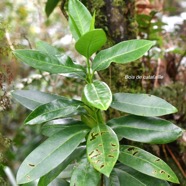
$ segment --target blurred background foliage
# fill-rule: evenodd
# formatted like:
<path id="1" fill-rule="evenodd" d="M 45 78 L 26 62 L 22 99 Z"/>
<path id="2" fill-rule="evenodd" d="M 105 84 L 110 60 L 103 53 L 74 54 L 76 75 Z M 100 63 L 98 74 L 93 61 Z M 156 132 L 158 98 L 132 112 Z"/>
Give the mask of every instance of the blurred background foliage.
<path id="1" fill-rule="evenodd" d="M 15 48 L 26 48 L 30 49 L 35 48 L 35 43 L 39 40 L 43 40 L 55 46 L 63 52 L 64 51 L 79 63 L 84 63 L 83 58 L 78 55 L 74 48 L 74 42 L 68 28 L 67 15 L 66 9 L 68 2 L 67 0 L 59 0 L 55 1 L 48 0 L 4 0 L 0 2 L 0 185 L 4 186 L 9 185 L 16 185 L 15 181 L 15 177 L 17 169 L 27 154 L 33 150 L 44 138 L 39 133 L 41 128 L 37 127 L 24 127 L 23 124 L 25 117 L 30 112 L 11 99 L 11 90 L 26 89 L 38 90 L 63 95 L 69 97 L 80 98 L 83 81 L 61 76 L 51 75 L 45 72 L 41 72 L 17 61 L 11 54 L 11 50 Z M 185 0 L 122 0 L 114 0 L 110 1 L 106 0 L 81 0 L 92 13 L 96 10 L 96 26 L 104 29 L 108 37 L 108 41 L 105 48 L 124 40 L 139 38 L 153 40 L 157 41 L 156 47 L 149 51 L 147 55 L 133 64 L 125 65 L 121 66 L 113 65 L 107 70 L 100 72 L 97 76 L 107 82 L 110 86 L 113 92 L 121 91 L 128 92 L 143 92 L 156 95 L 165 99 L 178 108 L 178 113 L 166 116 L 166 119 L 170 120 L 184 129 L 186 128 L 186 21 L 186 4 Z M 182 186 L 186 186 L 186 132 L 182 137 L 175 142 L 165 145 L 142 145 L 146 148 L 167 161 L 179 177 Z M 159 78 L 126 79 L 126 75 L 135 77 L 138 75 L 144 77 L 155 76 Z M 110 109 L 107 113 L 108 120 L 114 115 L 118 116 L 122 113 L 117 113 Z"/>

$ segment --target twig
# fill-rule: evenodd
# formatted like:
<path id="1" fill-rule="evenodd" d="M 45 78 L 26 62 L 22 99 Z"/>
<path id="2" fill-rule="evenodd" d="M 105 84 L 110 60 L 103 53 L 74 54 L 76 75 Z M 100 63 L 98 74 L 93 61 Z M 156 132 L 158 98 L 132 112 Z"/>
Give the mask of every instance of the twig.
<path id="1" fill-rule="evenodd" d="M 171 150 L 168 146 L 169 145 L 165 145 L 166 148 L 170 154 L 172 158 L 173 159 L 180 170 L 182 174 L 184 177 L 185 178 L 186 178 L 186 174 L 183 169 L 179 162 L 176 158 L 172 151 Z"/>

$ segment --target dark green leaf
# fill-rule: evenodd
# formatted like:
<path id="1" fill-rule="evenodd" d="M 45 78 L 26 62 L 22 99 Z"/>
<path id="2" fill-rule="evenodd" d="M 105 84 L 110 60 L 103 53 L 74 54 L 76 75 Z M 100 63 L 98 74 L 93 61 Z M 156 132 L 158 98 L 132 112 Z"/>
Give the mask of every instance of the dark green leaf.
<path id="1" fill-rule="evenodd" d="M 65 100 L 63 101 L 68 101 L 68 99 L 64 97 L 52 94 L 42 92 L 34 90 L 16 90 L 18 91 L 13 91 L 12 94 L 13 98 L 17 99 L 15 100 L 17 101 L 25 107 L 31 110 L 37 109 L 36 108 L 41 105 L 48 103 L 57 99 Z"/>
<path id="2" fill-rule="evenodd" d="M 117 168 L 118 169 L 125 172 L 130 175 L 134 177 L 141 182 L 146 186 L 169 186 L 168 182 L 166 182 L 166 181 L 155 178 L 141 173 L 140 172 L 133 169 L 129 167 L 122 165 L 118 165 L 116 166 Z M 129 184 L 126 185 L 129 186 Z"/>
<path id="3" fill-rule="evenodd" d="M 63 119 L 58 119 L 50 121 L 43 125 L 41 129 L 42 134 L 46 136 L 50 136 L 68 127 L 75 126 L 83 127 L 86 125 L 82 122 L 71 118 L 67 118 Z"/>
<path id="4" fill-rule="evenodd" d="M 144 94 L 140 94 L 120 93 L 115 93 L 113 97 L 113 101 L 111 105 L 112 108 L 128 113 L 136 115 L 145 116 L 160 116 L 177 112 L 177 109 L 173 106 L 164 100 L 158 97 L 152 95 Z"/>
<path id="5" fill-rule="evenodd" d="M 34 50 L 16 50 L 12 53 L 14 53 L 14 55 L 25 63 L 31 66 L 32 67 L 40 70 L 49 72 L 54 74 L 63 73 L 68 73 L 75 74 L 78 76 L 82 76 L 85 74 L 81 68 L 77 68 L 77 66 L 67 65 L 69 66 L 63 65 L 66 62 L 59 61 L 57 57 L 56 56 L 52 56 L 42 52 Z M 68 58 L 62 58 L 68 60 L 70 59 Z"/>
<path id="6" fill-rule="evenodd" d="M 47 185 L 53 181 L 72 161 L 75 161 L 81 157 L 85 154 L 85 148 L 83 147 L 79 147 L 71 154 L 60 164 L 54 169 L 42 177 L 41 177 L 39 181 L 38 186 L 43 186 Z"/>
<path id="7" fill-rule="evenodd" d="M 175 140 L 182 135 L 182 129 L 178 127 L 170 122 L 159 118 L 148 117 L 144 117 L 132 115 L 128 115 L 130 116 L 126 116 L 114 119 L 108 121 L 108 125 L 112 127 L 112 128 L 116 133 L 121 140 L 123 137 L 133 141 L 136 141 L 144 143 L 159 144 L 163 144 L 171 142 Z"/>
<path id="8" fill-rule="evenodd" d="M 159 158 L 153 155 L 148 152 L 141 149 L 137 147 L 125 145 L 123 145 L 120 150 L 120 152 L 119 161 L 124 164 L 140 172 L 156 178 L 169 181 L 175 183 L 179 183 L 178 179 L 175 174 L 167 164 Z"/>
<path id="9" fill-rule="evenodd" d="M 83 35 L 90 30 L 90 26 L 92 18 L 91 14 L 89 12 L 85 6 L 78 0 L 69 0 L 69 2 L 68 9 L 70 17 L 69 15 L 70 29 L 72 34 L 76 41 L 77 40 Z"/>
<path id="10" fill-rule="evenodd" d="M 68 158 L 70 154 L 74 151 L 81 142 L 87 133 L 89 131 L 85 128 L 74 127 L 76 126 L 68 128 L 67 128 L 54 135 L 49 138 L 33 151 L 28 155 L 21 165 L 18 171 L 17 176 L 17 183 L 20 184 L 26 183 L 35 180 L 51 171 L 51 170 L 55 168 L 67 158 Z"/>
<path id="11" fill-rule="evenodd" d="M 25 122 L 25 124 L 33 125 L 34 124 L 41 124 L 48 121 L 59 118 L 67 117 L 72 115 L 76 115 L 83 112 L 84 110 L 81 105 L 81 102 L 79 101 L 75 102 L 75 101 L 70 102 L 69 100 L 67 101 L 66 101 L 62 99 L 58 99 L 48 103 L 44 104 L 38 107 L 32 112 L 29 115 L 26 119 Z"/>
<path id="12" fill-rule="evenodd" d="M 92 54 L 99 50 L 106 42 L 106 37 L 105 32 L 101 29 L 97 29 L 90 31 L 84 34 L 76 43 L 75 47 L 77 51 L 88 59 L 92 56 Z"/>
<path id="13" fill-rule="evenodd" d="M 59 2 L 61 0 L 47 0 L 46 6 L 45 7 L 45 11 L 48 17 L 50 16 L 50 15 L 53 11 Z"/>
<path id="14" fill-rule="evenodd" d="M 78 164 L 75 168 L 72 174 L 72 176 L 70 182 L 70 186 L 88 186 L 86 185 L 93 186 L 97 186 L 100 181 L 101 177 L 101 174 L 91 166 L 87 159 L 88 158 L 83 158 Z"/>
<path id="15" fill-rule="evenodd" d="M 121 63 L 122 64 L 131 62 L 136 60 L 143 56 L 155 43 L 154 41 L 142 40 L 130 40 L 128 41 L 124 41 L 110 48 L 103 50 L 97 54 L 93 61 L 93 67 L 92 67 L 94 71 L 104 70 L 105 69 L 109 66 L 111 62 Z"/>
<path id="16" fill-rule="evenodd" d="M 118 158 L 119 152 L 119 143 L 116 135 L 112 130 L 111 128 L 103 124 L 100 124 L 93 128 L 89 134 L 87 141 L 87 155 L 90 162 L 93 166 L 94 168 L 108 177 L 109 177 L 110 174 Z"/>
<path id="17" fill-rule="evenodd" d="M 87 103 L 88 104 L 96 108 L 103 110 L 107 110 L 110 105 L 112 101 L 112 94 L 110 90 L 110 89 L 106 83 L 99 81 L 98 82 L 97 80 L 92 83 L 88 84 L 84 87 L 83 93 L 86 101 Z"/>

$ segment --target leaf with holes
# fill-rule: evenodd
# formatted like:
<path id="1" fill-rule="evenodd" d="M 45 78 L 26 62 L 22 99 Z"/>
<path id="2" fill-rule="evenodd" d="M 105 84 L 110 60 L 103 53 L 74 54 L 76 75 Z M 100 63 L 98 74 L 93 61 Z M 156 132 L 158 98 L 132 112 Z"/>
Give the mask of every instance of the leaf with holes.
<path id="1" fill-rule="evenodd" d="M 144 94 L 139 94 L 121 93 L 117 93 L 113 95 L 113 100 L 111 106 L 112 108 L 128 113 L 136 115 L 145 116 L 160 116 L 177 112 L 177 109 L 173 106 L 164 100 L 158 97 L 152 95 Z"/>
<path id="2" fill-rule="evenodd" d="M 48 103 L 57 99 L 62 99 L 60 100 L 68 101 L 68 99 L 62 96 L 54 95 L 56 94 L 51 94 L 34 90 L 16 90 L 18 91 L 13 91 L 12 94 L 13 98 L 25 107 L 29 109 L 29 110 L 33 110 L 37 108 L 37 107 L 42 105 Z M 70 102 L 73 100 L 69 101 Z"/>
<path id="3" fill-rule="evenodd" d="M 86 33 L 76 42 L 75 47 L 77 51 L 88 59 L 106 43 L 106 36 L 105 32 L 101 29 L 96 29 L 91 31 L 90 31 Z"/>
<path id="4" fill-rule="evenodd" d="M 87 153 L 88 159 L 95 169 L 102 173 L 108 177 L 109 177 L 110 174 L 118 158 L 119 152 L 119 144 L 118 139 L 116 135 L 113 130 L 109 127 L 103 124 L 100 124 L 93 128 L 89 134 L 87 141 Z"/>
<path id="5" fill-rule="evenodd" d="M 78 147 L 75 151 L 71 152 L 73 153 L 71 154 L 60 164 L 54 169 L 52 170 L 48 173 L 40 178 L 38 185 L 39 186 L 43 186 L 47 185 L 53 181 L 69 164 L 74 161 L 76 161 L 84 155 L 86 151 L 85 152 L 85 147 Z"/>
<path id="6" fill-rule="evenodd" d="M 99 183 L 101 179 L 101 175 L 98 171 L 94 169 L 90 163 L 88 162 L 87 158 L 83 158 L 77 165 L 74 170 L 72 174 L 72 176 L 70 182 L 70 186 L 86 186 L 88 185 L 93 186 L 97 186 Z"/>
<path id="7" fill-rule="evenodd" d="M 133 141 L 136 141 L 144 143 L 159 144 L 163 144 L 171 142 L 175 140 L 182 135 L 183 132 L 181 128 L 180 128 L 168 121 L 158 118 L 150 117 L 146 117 L 131 115 L 130 115 L 118 118 L 108 121 L 108 125 L 112 127 L 112 128 L 116 133 L 119 139 L 126 138 Z"/>
<path id="8" fill-rule="evenodd" d="M 71 118 L 65 118 L 63 119 L 58 119 L 47 122 L 43 125 L 41 129 L 41 133 L 46 136 L 51 136 L 56 133 L 62 130 L 63 130 L 68 127 L 75 126 L 83 127 L 86 125 L 82 122 Z"/>
<path id="9" fill-rule="evenodd" d="M 69 23 L 71 32 L 75 40 L 77 40 L 84 34 L 90 30 L 90 26 L 92 18 L 91 14 L 90 13 L 84 5 L 78 0 L 69 0 L 68 8 L 69 16 Z"/>
<path id="10" fill-rule="evenodd" d="M 162 186 L 170 186 L 168 182 L 167 181 L 158 179 L 141 173 L 140 172 L 133 169 L 127 166 L 120 164 L 119 164 L 116 166 L 117 170 L 124 171 L 125 173 L 126 174 L 127 174 L 133 177 L 137 180 L 138 180 L 146 186 L 152 186 L 152 184 L 153 182 L 153 185 Z M 130 185 L 130 183 L 126 184 L 129 185 Z"/>
<path id="11" fill-rule="evenodd" d="M 90 83 L 85 86 L 83 91 L 84 97 L 86 101 L 84 102 L 87 103 L 89 105 L 102 110 L 107 110 L 110 105 L 112 101 L 112 94 L 110 90 L 110 89 L 106 83 L 99 81 L 95 81 L 92 83 Z"/>
<path id="12" fill-rule="evenodd" d="M 42 176 L 46 174 L 55 168 L 67 158 L 68 158 L 70 154 L 74 151 L 84 138 L 88 131 L 86 127 L 82 128 L 73 126 L 75 127 L 73 127 L 67 128 L 50 137 L 33 151 L 28 155 L 21 165 L 18 171 L 17 176 L 17 180 L 18 184 L 21 184 L 30 182 L 37 179 Z"/>
<path id="13" fill-rule="evenodd" d="M 154 177 L 164 180 L 166 180 L 175 183 L 179 183 L 179 181 L 175 174 L 169 166 L 163 161 L 159 158 L 153 155 L 148 152 L 137 147 L 125 145 L 123 145 L 120 150 L 120 152 L 119 161 L 125 165 L 126 165 L 140 172 L 148 175 Z"/>
<path id="14" fill-rule="evenodd" d="M 113 62 L 119 63 L 123 64 L 131 62 L 136 60 L 143 56 L 155 43 L 154 41 L 142 40 L 128 40 L 130 41 L 125 41 L 121 42 L 110 48 L 100 51 L 96 56 L 93 61 L 93 65 L 92 67 L 94 71 L 99 71 L 108 68 L 112 61 Z"/>
<path id="15" fill-rule="evenodd" d="M 34 124 L 41 124 L 43 123 L 54 119 L 67 117 L 72 115 L 76 115 L 84 112 L 84 110 L 82 106 L 80 105 L 83 104 L 79 101 L 73 101 L 70 105 L 70 103 L 71 102 L 59 99 L 58 99 L 48 103 L 44 104 L 38 107 L 32 112 L 29 114 L 25 121 L 25 124 L 33 125 Z"/>

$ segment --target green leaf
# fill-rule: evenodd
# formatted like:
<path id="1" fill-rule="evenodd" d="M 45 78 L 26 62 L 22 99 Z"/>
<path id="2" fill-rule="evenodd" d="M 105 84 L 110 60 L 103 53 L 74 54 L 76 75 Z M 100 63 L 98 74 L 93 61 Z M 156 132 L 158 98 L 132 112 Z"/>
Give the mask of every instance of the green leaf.
<path id="1" fill-rule="evenodd" d="M 98 82 L 97 80 L 92 83 L 88 84 L 85 86 L 83 91 L 84 97 L 87 103 L 92 106 L 99 109 L 103 110 L 107 110 L 110 105 L 112 101 L 112 94 L 110 90 L 110 89 L 106 83 L 99 81 Z"/>
<path id="2" fill-rule="evenodd" d="M 169 186 L 168 182 L 166 181 L 155 178 L 141 173 L 140 172 L 133 169 L 129 167 L 122 165 L 117 165 L 116 168 L 117 166 L 117 170 L 123 171 L 128 174 L 134 177 L 146 186 L 153 186 L 151 185 L 160 186 Z M 127 184 L 128 186 L 131 184 Z"/>
<path id="3" fill-rule="evenodd" d="M 136 115 L 143 116 L 160 116 L 177 112 L 177 109 L 173 106 L 164 100 L 158 97 L 152 95 L 146 94 L 139 94 L 121 93 L 116 93 L 115 95 L 114 93 L 113 100 L 111 106 L 113 108 L 120 111 Z"/>
<path id="4" fill-rule="evenodd" d="M 36 49 L 40 51 L 49 55 L 54 56 L 59 54 L 61 53 L 57 50 L 58 49 L 50 45 L 46 42 L 42 41 L 38 41 L 36 44 Z"/>
<path id="5" fill-rule="evenodd" d="M 67 117 L 72 115 L 76 115 L 83 112 L 84 110 L 82 106 L 80 101 L 74 102 L 73 100 L 70 104 L 70 101 L 65 101 L 62 99 L 58 99 L 48 103 L 44 104 L 38 107 L 32 112 L 29 114 L 25 121 L 25 124 L 33 125 L 34 124 L 41 124 L 48 121 L 59 118 Z"/>
<path id="6" fill-rule="evenodd" d="M 14 53 L 14 55 L 25 63 L 31 66 L 32 67 L 40 70 L 49 72 L 54 74 L 63 73 L 70 73 L 75 74 L 78 76 L 85 76 L 85 74 L 81 68 L 77 68 L 77 66 L 71 65 L 65 66 L 67 65 L 62 65 L 66 62 L 59 61 L 57 57 L 49 55 L 45 53 L 39 51 L 33 50 L 16 50 L 12 52 Z M 68 60 L 70 59 L 68 58 L 62 58 Z"/>
<path id="7" fill-rule="evenodd" d="M 71 118 L 65 118 L 63 119 L 58 119 L 50 121 L 44 124 L 41 129 L 41 133 L 46 136 L 51 136 L 56 133 L 62 130 L 63 130 L 68 127 L 75 126 L 83 127 L 86 125 L 82 122 Z"/>
<path id="8" fill-rule="evenodd" d="M 101 29 L 97 29 L 90 31 L 86 33 L 76 42 L 75 47 L 78 52 L 84 56 L 89 59 L 92 55 L 94 53 L 100 49 L 106 42 L 107 39 L 106 36 L 105 32 Z"/>
<path id="9" fill-rule="evenodd" d="M 90 31 L 95 29 L 95 18 L 96 14 L 94 10 L 94 14 L 93 14 L 90 26 Z"/>
<path id="10" fill-rule="evenodd" d="M 109 127 L 103 124 L 100 124 L 93 128 L 89 134 L 87 141 L 87 154 L 89 162 L 92 164 L 94 168 L 108 177 L 109 177 L 110 174 L 118 158 L 119 152 L 119 143 L 116 135 L 113 130 Z"/>
<path id="11" fill-rule="evenodd" d="M 144 184 L 139 180 L 132 175 L 127 173 L 128 172 L 115 168 L 114 171 L 115 171 L 117 175 L 121 186 L 123 185 L 132 186 L 147 186 Z"/>
<path id="12" fill-rule="evenodd" d="M 94 71 L 97 71 L 106 69 L 111 63 L 112 62 L 120 63 L 122 64 L 131 62 L 136 60 L 143 56 L 155 43 L 154 41 L 142 40 L 130 40 L 128 41 L 124 41 L 110 48 L 100 51 L 96 56 L 93 61 L 93 65 L 92 67 Z"/>
<path id="13" fill-rule="evenodd" d="M 125 145 L 123 145 L 120 150 L 120 152 L 119 161 L 124 164 L 140 172 L 148 175 L 154 177 L 164 180 L 166 180 L 175 183 L 179 183 L 178 179 L 175 174 L 167 164 L 159 158 L 153 155 L 148 152 L 141 149 L 137 147 Z"/>
<path id="14" fill-rule="evenodd" d="M 93 168 L 87 160 L 87 158 L 83 158 L 77 165 L 74 170 L 72 174 L 72 176 L 70 182 L 70 186 L 86 186 L 88 185 L 93 186 L 97 186 L 99 183 L 101 178 L 101 174 Z"/>
<path id="15" fill-rule="evenodd" d="M 45 11 L 47 15 L 48 18 L 53 11 L 57 5 L 60 1 L 61 0 L 47 0 L 46 6 L 45 7 Z"/>
<path id="16" fill-rule="evenodd" d="M 182 135 L 182 129 L 178 127 L 170 122 L 159 118 L 148 117 L 144 117 L 132 115 L 122 117 L 118 118 L 108 121 L 108 125 L 112 127 L 112 128 L 120 139 L 124 138 L 123 137 L 133 141 L 136 141 L 144 143 L 159 144 L 163 144 L 171 142 L 175 140 Z"/>
<path id="17" fill-rule="evenodd" d="M 12 94 L 13 98 L 25 107 L 31 110 L 37 109 L 36 108 L 41 105 L 48 103 L 57 99 L 61 99 L 62 100 L 67 101 L 68 99 L 64 97 L 52 94 L 42 92 L 34 90 L 16 90 L 18 91 L 13 91 Z"/>
<path id="18" fill-rule="evenodd" d="M 90 26 L 92 18 L 91 14 L 90 13 L 84 5 L 78 0 L 69 0 L 68 10 L 69 14 L 69 19 L 70 29 L 72 34 L 75 39 L 76 40 L 77 40 L 83 35 L 90 30 Z"/>
<path id="19" fill-rule="evenodd" d="M 79 147 L 71 154 L 60 164 L 54 169 L 52 170 L 48 173 L 42 177 L 41 177 L 39 181 L 38 186 L 43 186 L 47 185 L 53 181 L 72 161 L 75 161 L 81 157 L 85 154 L 85 147 Z"/>
<path id="20" fill-rule="evenodd" d="M 70 154 L 74 151 L 81 142 L 87 133 L 89 131 L 85 128 L 74 127 L 76 126 L 68 128 L 67 128 L 54 135 L 49 138 L 33 151 L 28 155 L 21 165 L 18 171 L 17 176 L 17 183 L 20 184 L 26 183 L 35 180 L 51 171 L 51 170 L 55 168 L 67 158 L 68 158 Z"/>

